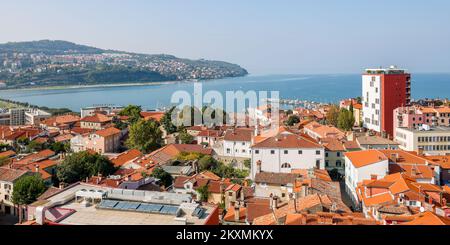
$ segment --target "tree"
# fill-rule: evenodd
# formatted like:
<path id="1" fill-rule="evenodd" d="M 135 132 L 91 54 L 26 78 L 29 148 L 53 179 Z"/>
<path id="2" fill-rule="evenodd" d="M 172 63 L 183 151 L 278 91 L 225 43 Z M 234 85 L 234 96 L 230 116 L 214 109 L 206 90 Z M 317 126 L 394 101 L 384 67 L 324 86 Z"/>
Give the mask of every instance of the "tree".
<path id="1" fill-rule="evenodd" d="M 20 178 L 15 182 L 13 189 L 12 202 L 17 205 L 27 205 L 32 203 L 36 201 L 38 197 L 46 191 L 46 187 L 44 182 L 39 175 L 28 175 Z"/>
<path id="2" fill-rule="evenodd" d="M 194 137 L 192 135 L 188 134 L 186 129 L 184 129 L 179 133 L 178 138 L 181 142 L 183 144 L 190 144 L 194 141 Z"/>
<path id="3" fill-rule="evenodd" d="M 286 125 L 291 126 L 292 126 L 300 122 L 300 118 L 296 115 L 291 115 L 286 122 Z"/>
<path id="4" fill-rule="evenodd" d="M 338 118 L 338 127 L 341 129 L 348 131 L 352 129 L 355 123 L 355 120 L 352 112 L 344 108 L 340 111 Z"/>
<path id="5" fill-rule="evenodd" d="M 243 162 L 245 167 L 249 169 L 251 168 L 251 160 L 249 159 L 245 159 L 247 160 L 243 160 L 245 161 Z"/>
<path id="6" fill-rule="evenodd" d="M 362 97 L 358 96 L 357 98 L 356 96 L 356 100 L 358 104 L 362 104 Z"/>
<path id="7" fill-rule="evenodd" d="M 204 185 L 200 187 L 197 190 L 197 191 L 199 195 L 199 200 L 202 202 L 207 202 L 211 193 L 210 192 L 208 186 L 209 185 Z"/>
<path id="8" fill-rule="evenodd" d="M 288 116 L 288 115 L 292 115 L 293 114 L 293 110 L 289 109 L 284 113 Z"/>
<path id="9" fill-rule="evenodd" d="M 58 154 L 59 153 L 64 152 L 68 152 L 70 148 L 70 145 L 66 143 L 58 142 L 54 142 L 56 143 L 51 144 L 49 148 L 53 151 Z"/>
<path id="10" fill-rule="evenodd" d="M 158 123 L 152 120 L 147 121 L 140 119 L 135 123 L 130 126 L 129 137 L 126 142 L 127 147 L 137 149 L 143 152 L 147 153 L 157 149 L 162 146 L 162 133 L 159 127 Z"/>
<path id="11" fill-rule="evenodd" d="M 154 169 L 151 175 L 153 177 L 159 179 L 161 184 L 166 188 L 172 185 L 173 181 L 173 177 L 167 172 L 162 169 L 163 168 L 158 167 Z"/>
<path id="12" fill-rule="evenodd" d="M 119 112 L 119 115 L 123 116 L 127 116 L 129 117 L 128 121 L 131 123 L 134 123 L 138 121 L 141 117 L 140 112 L 141 114 L 142 109 L 140 106 L 134 105 L 129 105 L 123 109 Z"/>
<path id="13" fill-rule="evenodd" d="M 181 152 L 181 153 L 177 155 L 176 160 L 181 161 L 192 161 L 201 159 L 204 155 L 204 154 L 197 152 Z"/>
<path id="14" fill-rule="evenodd" d="M 164 129 L 166 130 L 167 134 L 171 134 L 177 132 L 177 128 L 172 122 L 172 114 L 176 108 L 177 107 L 172 107 L 170 110 L 165 113 L 161 119 L 161 123 Z"/>
<path id="15" fill-rule="evenodd" d="M 116 170 L 113 163 L 106 157 L 98 154 L 92 154 L 88 152 L 84 151 L 78 153 L 74 153 L 66 157 L 62 163 L 57 166 L 57 178 L 62 182 L 69 184 L 84 180 L 92 176 L 99 174 L 106 176 L 113 174 Z"/>
<path id="16" fill-rule="evenodd" d="M 338 124 L 339 111 L 339 107 L 336 105 L 331 105 L 326 115 L 326 119 L 328 124 L 336 127 Z"/>
<path id="17" fill-rule="evenodd" d="M 199 159 L 198 164 L 201 171 L 207 170 L 211 170 L 212 169 L 217 165 L 217 161 L 212 157 L 208 155 L 205 155 Z"/>

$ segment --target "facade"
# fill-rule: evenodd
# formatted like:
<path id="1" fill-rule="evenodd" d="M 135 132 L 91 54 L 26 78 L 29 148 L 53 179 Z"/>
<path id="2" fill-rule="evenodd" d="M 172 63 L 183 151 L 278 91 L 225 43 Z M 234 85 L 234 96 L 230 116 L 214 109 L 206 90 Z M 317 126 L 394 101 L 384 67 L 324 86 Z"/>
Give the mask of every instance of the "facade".
<path id="1" fill-rule="evenodd" d="M 346 133 L 337 128 L 333 126 L 327 125 L 322 125 L 315 121 L 312 122 L 304 126 L 303 131 L 304 129 L 304 133 L 313 138 L 316 140 L 319 140 L 327 138 L 332 138 L 336 139 L 341 140 L 346 138 Z"/>
<path id="2" fill-rule="evenodd" d="M 27 174 L 27 171 L 18 170 L 0 167 L 0 214 L 17 215 L 18 211 L 14 206 L 12 202 L 12 194 L 15 182 L 21 177 Z"/>
<path id="3" fill-rule="evenodd" d="M 227 130 L 224 137 L 223 142 L 223 151 L 222 156 L 233 159 L 237 161 L 241 159 L 251 159 L 251 147 L 253 134 L 253 130 L 245 128 L 246 129 L 235 129 Z"/>
<path id="4" fill-rule="evenodd" d="M 92 150 L 100 154 L 107 153 L 114 153 L 119 149 L 120 145 L 121 131 L 113 127 L 102 130 L 99 130 L 93 133 L 88 134 L 84 135 L 78 135 L 74 137 L 70 140 L 71 144 L 71 149 L 73 152 L 77 152 L 89 150 Z"/>
<path id="5" fill-rule="evenodd" d="M 94 106 L 81 108 L 81 117 L 93 116 L 98 113 L 111 114 L 117 111 L 119 111 L 123 109 L 124 108 L 120 106 L 108 105 L 97 105 L 99 106 Z"/>
<path id="6" fill-rule="evenodd" d="M 366 69 L 366 72 L 362 75 L 363 121 L 363 126 L 368 129 L 389 137 L 393 137 L 393 110 L 399 107 L 409 105 L 411 92 L 411 75 L 402 69 L 397 69 L 394 65 L 389 68 L 385 69 Z"/>
<path id="7" fill-rule="evenodd" d="M 25 125 L 25 115 L 26 109 L 22 108 L 13 108 L 15 109 L 10 109 L 10 125 L 13 126 L 18 126 Z"/>
<path id="8" fill-rule="evenodd" d="M 382 178 L 389 173 L 389 162 L 387 157 L 382 153 L 377 150 L 366 150 L 362 151 L 349 152 L 345 153 L 345 182 L 347 194 L 348 192 L 356 205 L 358 198 L 356 190 L 360 182 L 364 180 Z"/>
<path id="9" fill-rule="evenodd" d="M 396 128 L 396 135 L 395 140 L 400 144 L 400 148 L 404 150 L 420 152 L 424 154 L 433 155 L 444 155 L 450 153 L 450 127 L 441 126 L 435 127 L 429 127 L 424 125 L 418 129 L 400 128 Z"/>
<path id="10" fill-rule="evenodd" d="M 39 126 L 41 122 L 42 121 L 46 119 L 51 117 L 51 114 L 42 110 L 33 108 L 26 111 L 25 112 L 25 124 L 28 125 Z"/>
<path id="11" fill-rule="evenodd" d="M 83 118 L 80 120 L 81 124 L 81 128 L 87 129 L 91 129 L 100 130 L 106 128 L 112 121 L 113 120 L 109 117 L 105 115 L 101 114 L 96 114 L 92 116 L 87 116 Z"/>
<path id="12" fill-rule="evenodd" d="M 251 176 L 253 180 L 258 172 L 286 173 L 290 173 L 293 169 L 310 169 L 312 168 L 325 169 L 325 148 L 312 139 L 285 131 L 275 136 L 266 138 L 252 146 L 252 161 Z"/>

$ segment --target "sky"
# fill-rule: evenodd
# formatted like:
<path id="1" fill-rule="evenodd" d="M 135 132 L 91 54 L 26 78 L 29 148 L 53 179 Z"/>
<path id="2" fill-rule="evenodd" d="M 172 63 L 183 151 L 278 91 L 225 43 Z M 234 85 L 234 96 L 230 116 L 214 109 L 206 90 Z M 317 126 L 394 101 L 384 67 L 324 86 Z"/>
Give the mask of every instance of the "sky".
<path id="1" fill-rule="evenodd" d="M 179 57 L 195 59 L 199 58 L 221 60 L 239 64 L 253 74 L 280 74 L 359 73 L 365 68 L 394 65 L 407 69 L 412 72 L 450 72 L 450 0 L 379 0 L 375 1 L 363 0 L 291 0 L 121 0 L 0 0 L 0 42 L 39 40 L 43 39 L 64 40 L 101 48 L 153 54 L 171 54 Z"/>

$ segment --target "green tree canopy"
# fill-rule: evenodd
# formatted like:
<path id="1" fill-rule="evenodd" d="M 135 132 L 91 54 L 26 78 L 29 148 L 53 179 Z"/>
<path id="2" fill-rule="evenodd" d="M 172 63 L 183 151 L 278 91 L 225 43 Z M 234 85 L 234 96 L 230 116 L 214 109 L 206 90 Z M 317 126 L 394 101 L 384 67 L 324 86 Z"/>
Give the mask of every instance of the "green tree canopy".
<path id="1" fill-rule="evenodd" d="M 336 105 L 331 105 L 327 113 L 326 118 L 328 124 L 337 127 L 338 125 L 339 109 L 340 108 Z"/>
<path id="2" fill-rule="evenodd" d="M 140 119 L 135 123 L 130 126 L 129 132 L 129 136 L 126 142 L 127 147 L 137 149 L 141 151 L 147 153 L 157 149 L 161 147 L 163 143 L 162 140 L 162 133 L 159 127 L 158 123 L 152 120 L 147 121 Z"/>
<path id="3" fill-rule="evenodd" d="M 177 132 L 177 128 L 172 122 L 172 117 L 171 119 L 172 114 L 176 108 L 177 107 L 172 107 L 170 110 L 165 113 L 161 119 L 161 123 L 163 127 L 169 135 L 170 134 Z"/>
<path id="4" fill-rule="evenodd" d="M 181 130 L 178 136 L 179 141 L 180 140 L 182 144 L 190 144 L 194 141 L 194 137 L 192 135 L 188 134 L 186 129 Z"/>
<path id="5" fill-rule="evenodd" d="M 341 129 L 348 131 L 352 129 L 355 123 L 355 120 L 352 112 L 344 108 L 340 111 L 338 118 L 338 127 Z"/>
<path id="6" fill-rule="evenodd" d="M 100 173 L 104 176 L 107 176 L 114 173 L 116 169 L 111 161 L 107 157 L 96 154 L 92 154 L 88 152 L 84 151 L 78 153 L 74 153 L 66 157 L 62 163 L 57 167 L 57 178 L 62 182 L 69 184 L 84 180 L 92 176 L 96 175 Z"/>
<path id="7" fill-rule="evenodd" d="M 211 193 L 210 192 L 208 186 L 209 185 L 204 185 L 200 187 L 197 190 L 197 191 L 199 195 L 199 200 L 202 202 L 207 202 Z"/>
<path id="8" fill-rule="evenodd" d="M 300 122 L 300 118 L 296 115 L 291 115 L 286 122 L 286 125 L 291 126 L 292 126 Z"/>
<path id="9" fill-rule="evenodd" d="M 212 157 L 208 155 L 205 155 L 199 159 L 198 164 L 201 171 L 208 170 L 215 168 L 217 164 L 217 161 Z"/>
<path id="10" fill-rule="evenodd" d="M 167 172 L 162 169 L 163 168 L 158 167 L 154 169 L 151 175 L 153 177 L 159 179 L 161 184 L 166 188 L 172 185 L 173 181 L 173 177 Z"/>
<path id="11" fill-rule="evenodd" d="M 128 121 L 131 123 L 134 123 L 138 121 L 141 117 L 140 112 L 141 114 L 142 109 L 140 106 L 134 105 L 129 105 L 123 109 L 119 112 L 119 115 L 123 116 L 127 116 L 129 117 Z"/>
<path id="12" fill-rule="evenodd" d="M 13 203 L 19 205 L 27 205 L 32 203 L 36 201 L 39 196 L 45 192 L 46 188 L 45 183 L 39 175 L 27 175 L 29 176 L 24 176 L 17 180 L 17 181 L 14 185 L 13 189 L 12 200 Z"/>

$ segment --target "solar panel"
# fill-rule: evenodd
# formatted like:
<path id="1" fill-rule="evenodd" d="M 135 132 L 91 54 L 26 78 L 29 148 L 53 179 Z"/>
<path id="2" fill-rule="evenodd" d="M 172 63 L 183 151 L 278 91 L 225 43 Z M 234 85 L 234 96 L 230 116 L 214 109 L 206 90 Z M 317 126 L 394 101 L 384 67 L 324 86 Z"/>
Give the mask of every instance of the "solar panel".
<path id="1" fill-rule="evenodd" d="M 160 212 L 160 211 L 163 207 L 162 205 L 156 204 L 150 204 L 150 210 L 148 211 L 153 212 Z"/>
<path id="2" fill-rule="evenodd" d="M 149 205 L 147 204 L 140 204 L 140 206 L 136 209 L 139 211 L 144 212 L 148 212 L 149 208 Z"/>
<path id="3" fill-rule="evenodd" d="M 130 203 L 128 207 L 128 210 L 136 210 L 140 205 L 140 203 Z"/>
<path id="4" fill-rule="evenodd" d="M 126 204 L 126 202 L 119 202 L 115 207 L 115 209 L 123 209 Z"/>
<path id="5" fill-rule="evenodd" d="M 160 213 L 167 214 L 176 214 L 176 213 L 178 209 L 177 207 L 173 206 L 166 205 L 161 209 Z"/>

